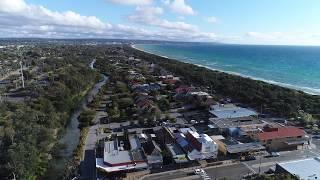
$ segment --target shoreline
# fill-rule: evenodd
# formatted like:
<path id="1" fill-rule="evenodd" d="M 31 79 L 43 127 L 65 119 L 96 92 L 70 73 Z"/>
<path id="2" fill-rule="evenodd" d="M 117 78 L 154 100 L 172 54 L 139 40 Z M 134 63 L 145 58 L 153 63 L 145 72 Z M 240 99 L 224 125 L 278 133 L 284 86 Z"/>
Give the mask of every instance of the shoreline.
<path id="1" fill-rule="evenodd" d="M 272 80 L 268 80 L 261 78 L 259 78 L 235 72 L 218 69 L 210 67 L 204 65 L 198 64 L 193 63 L 184 61 L 179 59 L 173 58 L 169 58 L 171 57 L 156 54 L 142 49 L 134 46 L 138 44 L 134 44 L 129 46 L 137 50 L 150 54 L 164 58 L 174 60 L 185 63 L 191 64 L 196 66 L 201 67 L 214 71 L 216 71 L 229 74 L 232 75 L 239 76 L 244 78 L 248 78 L 252 80 L 265 82 L 266 83 L 278 86 L 285 88 L 288 88 L 292 90 L 301 91 L 307 94 L 311 95 L 320 96 L 320 89 L 316 89 L 308 87 L 301 87 L 286 83 L 279 82 Z"/>

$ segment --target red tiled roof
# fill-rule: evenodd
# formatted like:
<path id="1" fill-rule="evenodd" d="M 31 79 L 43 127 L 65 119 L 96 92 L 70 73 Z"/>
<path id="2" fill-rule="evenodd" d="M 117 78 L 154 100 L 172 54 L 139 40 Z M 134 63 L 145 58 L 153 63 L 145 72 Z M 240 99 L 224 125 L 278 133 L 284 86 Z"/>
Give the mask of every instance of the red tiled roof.
<path id="1" fill-rule="evenodd" d="M 176 90 L 176 93 L 186 93 L 191 91 L 194 89 L 192 87 L 182 86 L 178 87 L 180 88 L 176 88 L 175 92 Z"/>
<path id="2" fill-rule="evenodd" d="M 174 84 L 178 82 L 178 80 L 172 79 L 167 79 L 163 81 L 163 83 L 168 84 Z"/>
<path id="3" fill-rule="evenodd" d="M 278 128 L 278 129 L 274 131 L 258 133 L 257 137 L 258 137 L 259 140 L 266 140 L 282 138 L 295 137 L 299 136 L 303 136 L 305 134 L 304 130 L 294 127 L 281 127 L 283 128 Z"/>

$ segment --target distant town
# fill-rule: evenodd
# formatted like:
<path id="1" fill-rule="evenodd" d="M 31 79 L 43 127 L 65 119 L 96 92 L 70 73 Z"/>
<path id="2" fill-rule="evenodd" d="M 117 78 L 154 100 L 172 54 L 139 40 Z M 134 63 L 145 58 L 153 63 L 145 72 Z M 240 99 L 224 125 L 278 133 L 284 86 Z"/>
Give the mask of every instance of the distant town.
<path id="1" fill-rule="evenodd" d="M 161 65 L 161 61 L 154 62 L 153 55 L 147 58 L 147 53 L 136 50 L 131 42 L 113 42 L 108 43 L 82 41 L 77 43 L 53 42 L 30 42 L 26 43 L 10 42 L 0 44 L 0 155 L 0 179 L 39 179 L 43 177 L 50 179 L 123 179 L 131 180 L 196 179 L 320 179 L 320 144 L 317 124 L 306 123 L 314 117 L 302 110 L 295 113 L 299 116 L 292 118 L 270 112 L 266 106 L 253 107 L 229 96 L 220 95 L 211 84 L 199 84 L 176 72 Z M 58 169 L 53 161 L 61 157 L 64 163 L 61 174 L 55 175 L 54 171 L 50 173 L 50 169 Z M 27 140 L 29 144 L 22 143 L 21 138 L 24 142 L 27 135 L 33 136 Z M 30 155 L 24 152 L 24 148 L 35 153 Z M 71 150 L 70 156 L 63 156 L 69 152 L 63 148 Z M 69 124 L 76 123 L 74 130 Z M 29 167 L 25 161 L 33 162 Z M 193 72 L 185 72 L 192 76 Z M 71 137 L 76 139 L 64 140 Z M 142 52 L 146 55 L 139 56 Z"/>

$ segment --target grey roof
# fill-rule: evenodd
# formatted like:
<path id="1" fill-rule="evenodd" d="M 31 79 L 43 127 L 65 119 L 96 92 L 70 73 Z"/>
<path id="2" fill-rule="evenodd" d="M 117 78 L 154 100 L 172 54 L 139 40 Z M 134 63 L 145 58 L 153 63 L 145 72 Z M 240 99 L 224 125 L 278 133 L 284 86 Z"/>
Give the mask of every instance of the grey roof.
<path id="1" fill-rule="evenodd" d="M 242 117 L 240 118 L 230 118 L 220 119 L 210 118 L 210 121 L 218 127 L 221 128 L 232 128 L 236 127 L 252 125 L 262 124 L 264 123 L 260 120 L 256 118 L 252 117 Z"/>
<path id="2" fill-rule="evenodd" d="M 285 142 L 286 144 L 291 145 L 300 145 L 305 143 L 307 141 L 304 139 L 302 140 L 290 140 Z"/>
<path id="3" fill-rule="evenodd" d="M 300 179 L 306 179 L 310 180 L 315 179 L 319 179 L 320 177 L 320 157 L 315 157 L 317 158 L 313 158 L 298 160 L 280 163 L 277 164 L 280 166 L 288 172 L 293 175 L 295 175 L 299 176 Z"/>
<path id="4" fill-rule="evenodd" d="M 104 152 L 104 162 L 112 164 L 116 164 L 120 163 L 131 162 L 131 158 L 130 153 L 129 151 L 122 151 L 118 149 L 117 141 L 107 141 L 106 143 L 105 141 Z"/>
<path id="5" fill-rule="evenodd" d="M 137 150 L 132 150 L 131 152 L 133 162 L 134 161 L 143 161 L 145 158 L 143 151 L 140 149 L 135 149 Z"/>
<path id="6" fill-rule="evenodd" d="M 245 152 L 258 151 L 263 150 L 266 148 L 259 143 L 243 143 L 243 144 L 227 145 L 227 151 L 230 153 L 241 153 Z"/>
<path id="7" fill-rule="evenodd" d="M 173 144 L 166 144 L 166 145 L 170 152 L 173 156 L 180 155 L 184 154 L 184 153 L 180 147 L 175 143 Z"/>
<path id="8" fill-rule="evenodd" d="M 231 106 L 213 105 L 214 109 L 209 111 L 211 112 L 210 113 L 214 115 L 218 118 L 230 118 L 245 117 L 254 115 L 258 115 L 257 114 L 255 111 L 248 109 L 240 107 L 235 106 Z"/>

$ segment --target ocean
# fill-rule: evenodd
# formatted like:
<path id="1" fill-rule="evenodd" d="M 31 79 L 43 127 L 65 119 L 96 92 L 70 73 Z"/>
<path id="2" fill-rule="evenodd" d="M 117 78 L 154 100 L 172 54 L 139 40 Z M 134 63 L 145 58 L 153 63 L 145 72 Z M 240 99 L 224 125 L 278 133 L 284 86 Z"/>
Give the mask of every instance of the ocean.
<path id="1" fill-rule="evenodd" d="M 210 68 L 210 69 L 223 71 L 229 73 L 267 82 L 285 87 L 301 90 L 310 94 L 320 95 L 320 47 L 306 46 L 283 46 L 249 45 L 210 44 L 208 43 L 163 43 L 159 44 L 136 44 L 134 47 L 151 53 L 189 63 Z"/>

